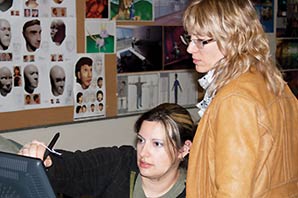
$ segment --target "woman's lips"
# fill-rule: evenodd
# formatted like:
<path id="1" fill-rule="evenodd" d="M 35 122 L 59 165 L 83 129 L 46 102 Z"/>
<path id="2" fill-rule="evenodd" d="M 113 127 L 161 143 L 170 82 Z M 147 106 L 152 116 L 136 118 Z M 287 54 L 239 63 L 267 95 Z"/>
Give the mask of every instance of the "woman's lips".
<path id="1" fill-rule="evenodd" d="M 146 169 L 151 167 L 152 165 L 143 161 L 140 161 L 139 164 L 140 168 L 145 168 Z"/>
<path id="2" fill-rule="evenodd" d="M 196 66 L 200 61 L 201 60 L 193 58 L 193 62 Z"/>

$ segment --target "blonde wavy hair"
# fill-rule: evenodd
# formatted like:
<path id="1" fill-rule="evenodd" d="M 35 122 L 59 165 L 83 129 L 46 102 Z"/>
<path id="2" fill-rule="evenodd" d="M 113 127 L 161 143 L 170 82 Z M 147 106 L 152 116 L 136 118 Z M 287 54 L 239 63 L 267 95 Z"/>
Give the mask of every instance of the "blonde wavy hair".
<path id="1" fill-rule="evenodd" d="M 224 58 L 219 61 L 215 66 L 214 81 L 208 90 L 212 95 L 231 80 L 236 78 L 241 74 L 250 70 L 253 66 L 262 74 L 267 84 L 268 89 L 272 91 L 275 95 L 280 95 L 284 88 L 285 84 L 281 72 L 273 62 L 270 53 L 269 42 L 259 20 L 255 9 L 251 1 L 247 0 L 193 0 L 186 9 L 183 16 L 183 24 L 185 29 L 189 35 L 206 36 L 215 39 L 219 48 L 224 55 Z"/>

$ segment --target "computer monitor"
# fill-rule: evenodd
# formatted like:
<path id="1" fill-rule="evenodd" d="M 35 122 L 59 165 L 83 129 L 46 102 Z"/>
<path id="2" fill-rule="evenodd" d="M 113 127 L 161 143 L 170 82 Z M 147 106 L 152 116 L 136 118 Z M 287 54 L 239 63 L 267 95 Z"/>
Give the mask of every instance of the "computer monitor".
<path id="1" fill-rule="evenodd" d="M 56 197 L 46 174 L 44 166 L 42 161 L 36 158 L 27 157 L 15 154 L 3 152 L 0 151 L 0 197 L 11 198 L 54 198 Z"/>

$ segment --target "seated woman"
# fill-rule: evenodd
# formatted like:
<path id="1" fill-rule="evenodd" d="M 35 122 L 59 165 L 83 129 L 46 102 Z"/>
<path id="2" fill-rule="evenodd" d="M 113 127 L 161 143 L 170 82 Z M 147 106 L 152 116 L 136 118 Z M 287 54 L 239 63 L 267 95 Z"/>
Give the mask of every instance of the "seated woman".
<path id="1" fill-rule="evenodd" d="M 83 152 L 79 151 L 74 152 L 60 151 L 62 155 L 58 157 L 53 154 L 44 161 L 45 166 L 48 167 L 48 175 L 54 190 L 58 193 L 62 193 L 74 197 L 78 197 L 82 195 L 87 195 L 92 197 L 111 198 L 145 198 L 152 197 L 156 198 L 160 197 L 167 198 L 185 198 L 185 186 L 187 159 L 194 135 L 194 123 L 188 111 L 184 108 L 176 104 L 166 103 L 158 106 L 140 116 L 135 124 L 135 130 L 137 138 L 136 149 L 131 146 L 112 147 L 98 148 Z M 44 143 L 34 141 L 29 144 L 27 144 L 20 150 L 20 154 L 35 157 L 42 159 L 45 151 L 45 147 Z"/>

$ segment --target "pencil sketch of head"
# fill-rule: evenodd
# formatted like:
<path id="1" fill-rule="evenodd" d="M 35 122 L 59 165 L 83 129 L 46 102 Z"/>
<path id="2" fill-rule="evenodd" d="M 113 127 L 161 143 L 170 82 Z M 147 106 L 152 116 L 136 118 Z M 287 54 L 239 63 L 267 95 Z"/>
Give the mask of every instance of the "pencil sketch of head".
<path id="1" fill-rule="evenodd" d="M 41 25 L 40 21 L 38 19 L 34 19 L 26 22 L 23 27 L 23 36 L 25 40 L 26 44 L 26 47 L 27 51 L 32 52 L 37 51 L 35 50 L 39 49 L 41 41 L 41 31 L 42 33 Z"/>
<path id="2" fill-rule="evenodd" d="M 10 68 L 5 67 L 1 67 L 0 70 L 0 94 L 3 96 L 5 96 L 11 92 L 12 88 L 12 72 L 8 69 Z"/>
<path id="3" fill-rule="evenodd" d="M 12 6 L 13 0 L 0 0 L 0 11 L 4 12 L 11 8 Z"/>
<path id="4" fill-rule="evenodd" d="M 8 49 L 9 45 L 10 45 L 11 37 L 11 27 L 9 21 L 5 19 L 1 18 L 0 21 L 0 50 L 4 50 Z"/>
<path id="5" fill-rule="evenodd" d="M 50 73 L 51 90 L 53 95 L 56 96 L 62 95 L 64 91 L 65 85 L 65 79 L 66 81 L 65 73 L 64 69 L 60 66 L 56 65 L 51 68 Z"/>
<path id="6" fill-rule="evenodd" d="M 39 79 L 39 74 L 38 69 L 35 65 L 31 64 L 26 66 L 25 65 L 24 72 L 23 71 L 24 75 L 25 88 L 24 86 L 25 91 L 26 91 L 31 94 L 31 92 L 32 94 L 37 87 L 38 87 Z"/>
<path id="7" fill-rule="evenodd" d="M 56 19 L 54 20 L 53 20 L 50 27 L 51 31 L 50 32 L 52 40 L 57 46 L 60 46 L 64 40 L 66 36 L 66 27 L 64 22 L 60 19 Z"/>

